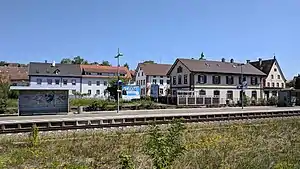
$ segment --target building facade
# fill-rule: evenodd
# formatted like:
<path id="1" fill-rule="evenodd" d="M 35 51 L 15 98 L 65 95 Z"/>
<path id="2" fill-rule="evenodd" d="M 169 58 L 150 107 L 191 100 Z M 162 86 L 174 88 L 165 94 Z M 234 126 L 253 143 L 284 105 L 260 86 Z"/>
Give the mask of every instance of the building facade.
<path id="1" fill-rule="evenodd" d="M 176 96 L 178 91 L 195 91 L 199 97 L 219 97 L 222 103 L 226 102 L 227 99 L 233 102 L 237 102 L 241 99 L 242 93 L 247 96 L 253 100 L 257 100 L 262 97 L 262 88 L 261 83 L 265 74 L 250 64 L 243 64 L 235 63 L 232 59 L 229 63 L 224 61 L 226 60 L 218 61 L 196 60 L 190 59 L 177 59 L 167 74 L 170 76 L 171 80 L 170 89 L 171 87 L 172 96 Z M 246 86 L 242 92 L 240 87 L 243 82 Z"/>
<path id="2" fill-rule="evenodd" d="M 275 56 L 274 57 L 273 59 L 263 60 L 260 57 L 259 60 L 254 62 L 249 62 L 258 69 L 265 73 L 267 76 L 264 78 L 263 83 L 263 91 L 264 98 L 268 99 L 273 96 L 278 96 L 278 91 L 286 87 L 286 79 L 283 73 Z"/>
<path id="3" fill-rule="evenodd" d="M 169 92 L 170 83 L 170 79 L 167 73 L 171 66 L 172 65 L 166 64 L 161 64 L 149 63 L 143 64 L 145 63 L 139 63 L 136 69 L 135 77 L 136 81 L 135 83 L 141 87 L 141 96 L 150 96 L 151 94 L 151 85 L 155 84 L 159 85 L 159 96 L 166 96 Z"/>
<path id="4" fill-rule="evenodd" d="M 69 90 L 69 95 L 79 94 L 83 94 L 87 97 L 100 98 L 106 98 L 109 94 L 105 91 L 109 85 L 109 83 L 112 79 L 116 79 L 118 74 L 118 68 L 111 66 L 88 65 L 66 64 L 44 63 L 30 63 L 29 70 L 29 79 L 31 87 L 38 87 L 47 89 L 50 88 L 64 88 Z M 123 67 L 119 67 L 119 74 L 121 79 L 131 79 L 131 75 L 127 68 Z"/>

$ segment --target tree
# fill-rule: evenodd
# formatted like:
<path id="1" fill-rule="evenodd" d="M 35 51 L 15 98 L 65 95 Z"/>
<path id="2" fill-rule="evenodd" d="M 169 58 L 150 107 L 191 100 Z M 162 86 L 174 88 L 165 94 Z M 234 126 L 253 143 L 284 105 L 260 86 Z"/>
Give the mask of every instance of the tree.
<path id="1" fill-rule="evenodd" d="M 126 67 L 129 71 L 129 67 L 128 63 L 125 63 L 123 66 Z"/>
<path id="2" fill-rule="evenodd" d="M 0 61 L 0 66 L 5 66 L 6 62 L 4 61 Z"/>
<path id="3" fill-rule="evenodd" d="M 96 62 L 93 62 L 89 64 L 93 65 L 98 65 L 100 63 Z"/>
<path id="4" fill-rule="evenodd" d="M 73 58 L 72 63 L 75 64 L 88 64 L 88 61 L 85 60 L 79 56 L 77 56 Z"/>
<path id="5" fill-rule="evenodd" d="M 155 62 L 151 60 L 147 60 L 149 61 L 145 61 L 142 63 L 147 64 L 155 64 Z"/>
<path id="6" fill-rule="evenodd" d="M 7 103 L 9 91 L 10 86 L 9 81 L 9 77 L 5 75 L 1 74 L 0 75 L 0 114 L 2 114 L 6 112 L 7 111 L 8 101 Z"/>
<path id="7" fill-rule="evenodd" d="M 63 64 L 72 64 L 72 60 L 69 58 L 63 58 L 60 63 Z"/>
<path id="8" fill-rule="evenodd" d="M 117 78 L 114 79 L 113 78 L 110 82 L 109 80 L 109 85 L 106 90 L 105 93 L 107 93 L 107 92 L 117 100 L 117 88 L 118 90 L 117 85 Z M 123 85 L 129 84 L 128 83 L 129 79 L 124 78 L 120 77 L 121 82 L 122 80 Z M 119 90 L 121 90 L 122 86 L 121 88 L 121 84 L 119 87 Z"/>
<path id="9" fill-rule="evenodd" d="M 295 82 L 295 89 L 300 89 L 300 75 L 297 75 L 299 76 L 294 79 L 296 79 Z"/>
<path id="10" fill-rule="evenodd" d="M 199 60 L 205 60 L 205 56 L 203 52 L 202 52 L 200 56 Z"/>
<path id="11" fill-rule="evenodd" d="M 112 65 L 108 62 L 110 61 L 104 61 L 104 59 L 100 65 L 103 66 L 110 66 Z"/>

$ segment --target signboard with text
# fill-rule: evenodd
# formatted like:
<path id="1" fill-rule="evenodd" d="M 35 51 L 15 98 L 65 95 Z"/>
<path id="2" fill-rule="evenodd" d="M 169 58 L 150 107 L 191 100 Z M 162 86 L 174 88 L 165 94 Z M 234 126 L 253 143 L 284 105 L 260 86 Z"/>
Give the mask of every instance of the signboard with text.
<path id="1" fill-rule="evenodd" d="M 130 85 L 125 85 L 127 86 L 122 86 L 122 99 L 126 100 L 139 99 L 140 99 L 140 86 Z"/>

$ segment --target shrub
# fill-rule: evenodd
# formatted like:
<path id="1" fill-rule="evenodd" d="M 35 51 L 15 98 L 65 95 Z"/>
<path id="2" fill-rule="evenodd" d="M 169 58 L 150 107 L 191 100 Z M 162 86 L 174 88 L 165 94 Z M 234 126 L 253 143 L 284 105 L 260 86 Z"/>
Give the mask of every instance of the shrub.
<path id="1" fill-rule="evenodd" d="M 272 97 L 268 99 L 267 104 L 267 105 L 272 106 L 277 105 L 278 101 L 278 98 L 276 96 L 272 96 Z"/>
<path id="2" fill-rule="evenodd" d="M 168 128 L 167 133 L 162 133 L 161 129 L 156 125 L 153 125 L 150 129 L 149 135 L 144 146 L 145 153 L 151 157 L 152 159 L 153 164 L 154 168 L 159 169 L 165 169 L 170 167 L 173 162 L 174 161 L 185 152 L 185 147 L 183 141 L 183 132 L 185 128 L 181 120 L 174 120 L 171 126 L 171 127 Z"/>

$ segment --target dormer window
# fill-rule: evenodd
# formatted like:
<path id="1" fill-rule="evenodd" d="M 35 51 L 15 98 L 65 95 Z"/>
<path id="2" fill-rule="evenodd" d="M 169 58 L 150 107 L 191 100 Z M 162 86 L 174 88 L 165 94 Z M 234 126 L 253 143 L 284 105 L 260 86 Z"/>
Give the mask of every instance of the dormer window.
<path id="1" fill-rule="evenodd" d="M 54 74 L 59 74 L 60 72 L 59 68 L 58 70 L 57 68 L 54 72 Z"/>
<path id="2" fill-rule="evenodd" d="M 177 69 L 177 73 L 182 73 L 182 67 L 180 65 Z"/>

